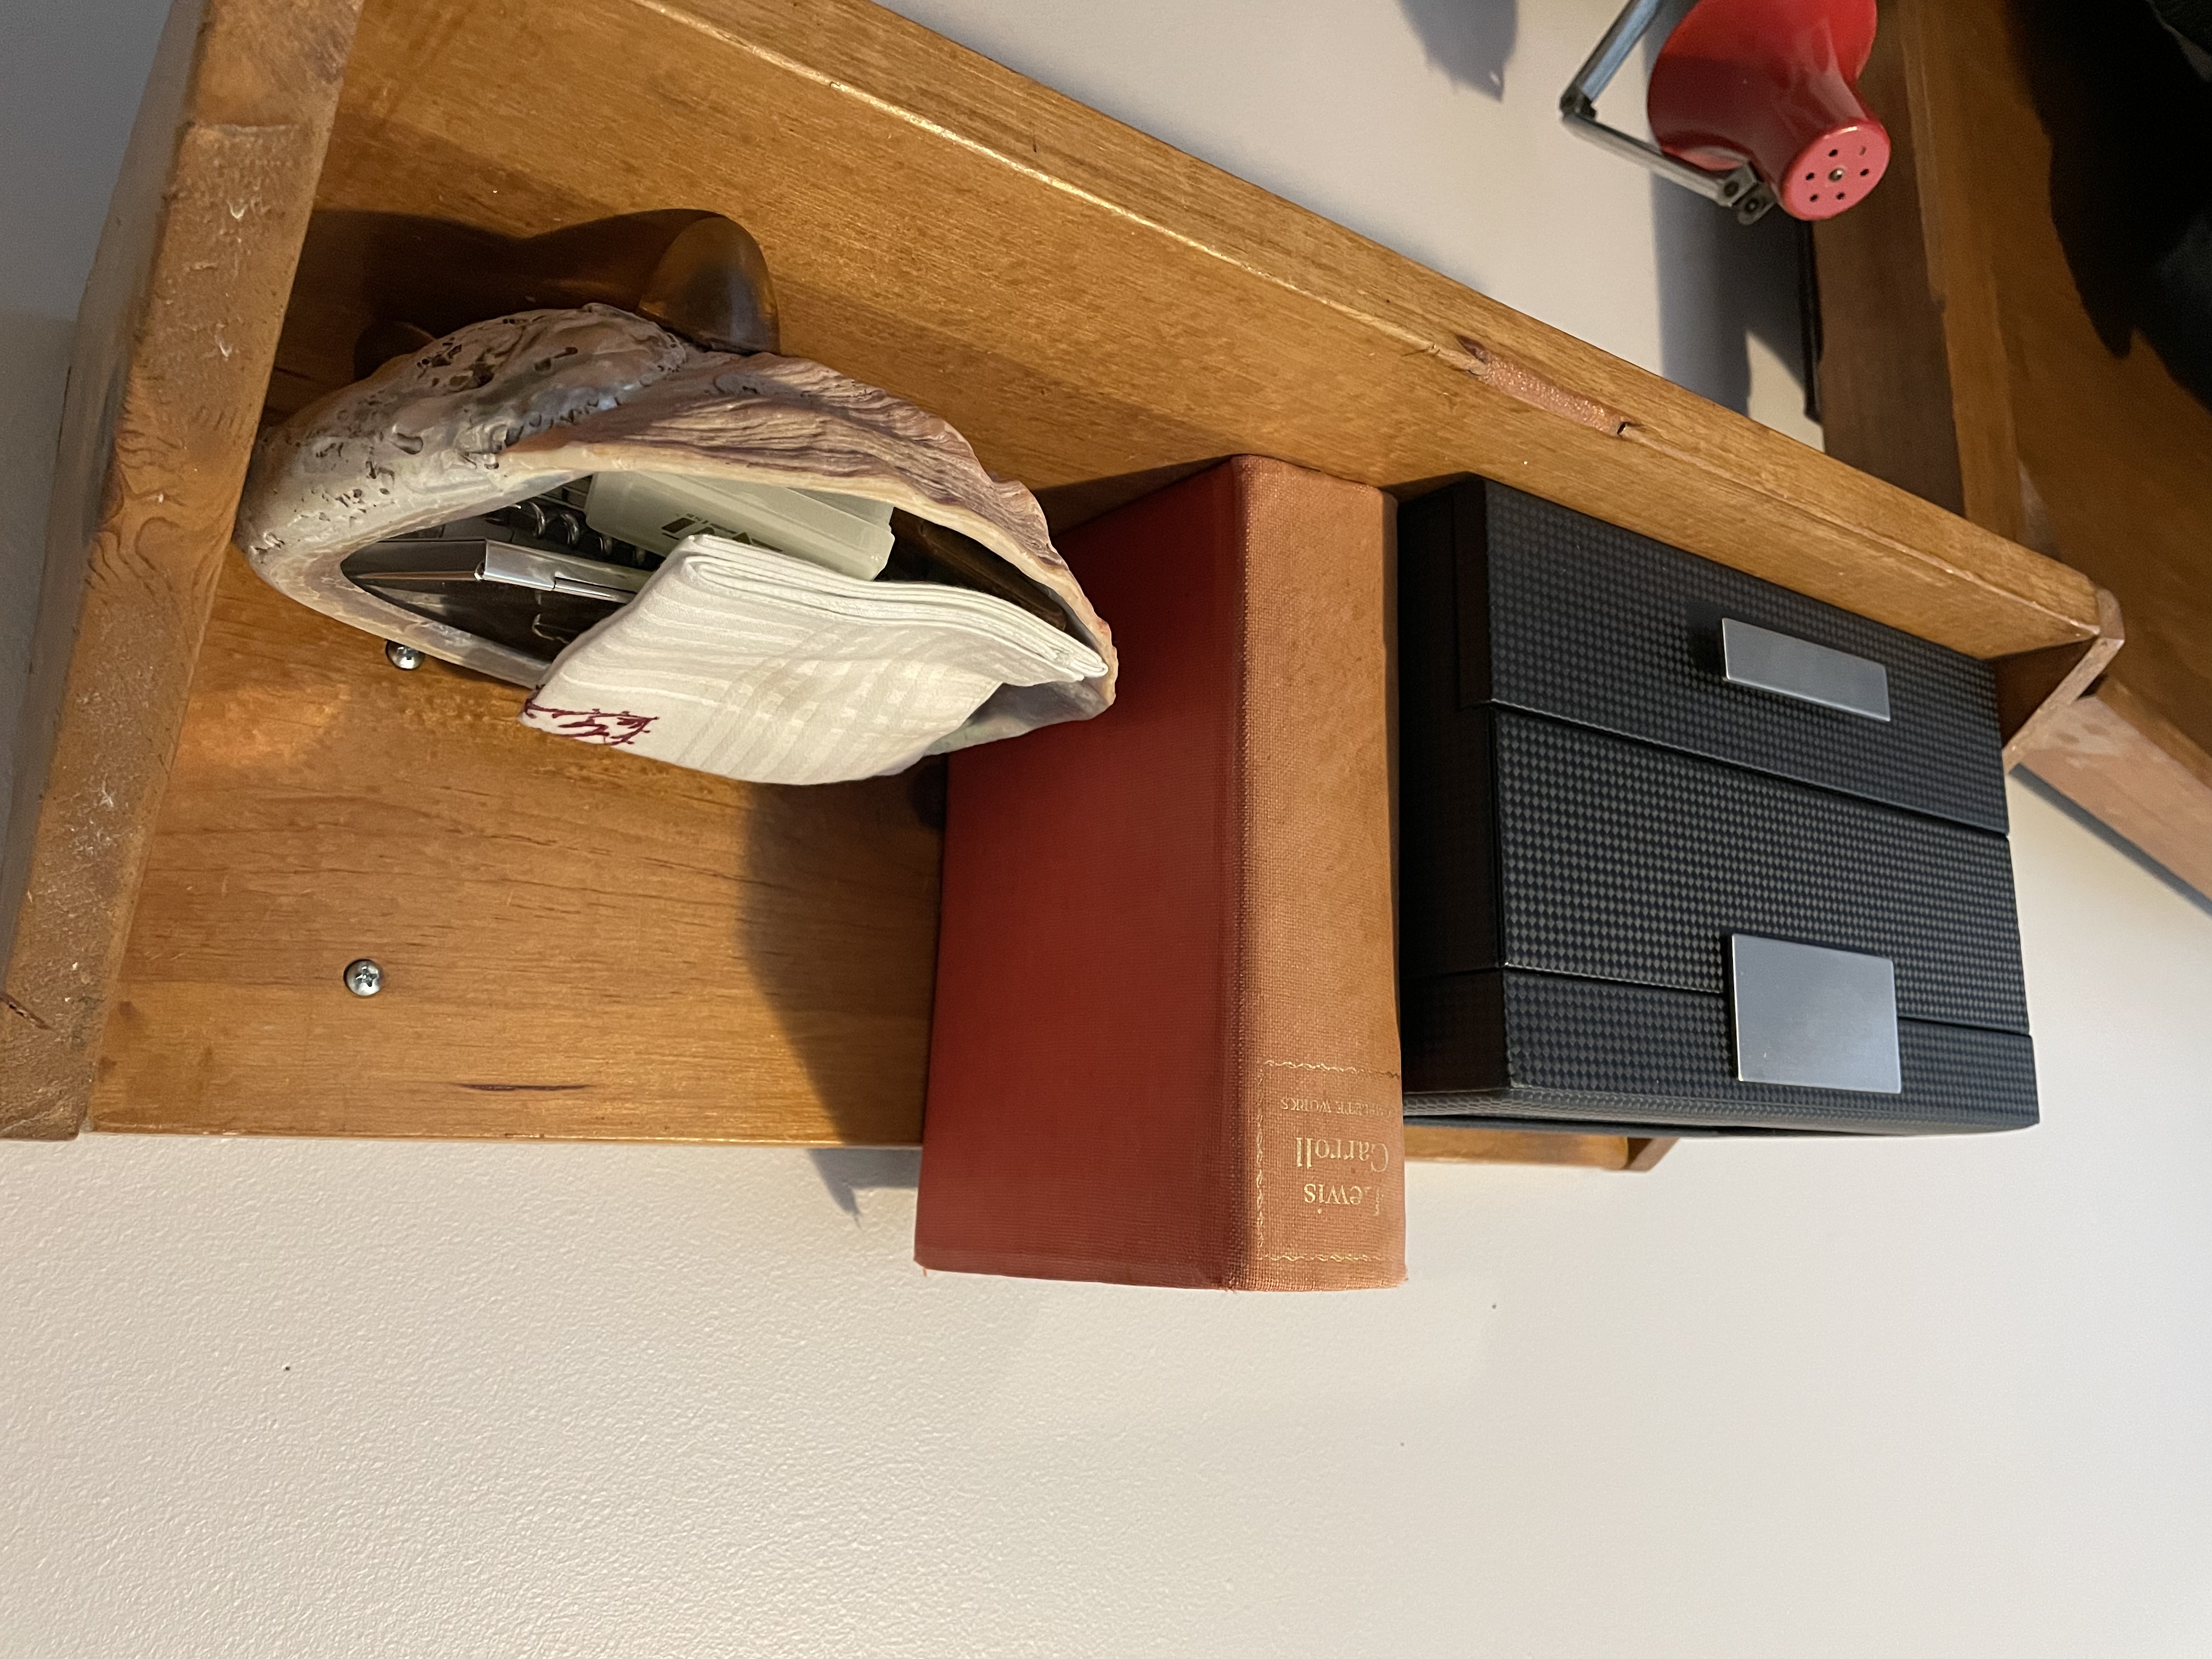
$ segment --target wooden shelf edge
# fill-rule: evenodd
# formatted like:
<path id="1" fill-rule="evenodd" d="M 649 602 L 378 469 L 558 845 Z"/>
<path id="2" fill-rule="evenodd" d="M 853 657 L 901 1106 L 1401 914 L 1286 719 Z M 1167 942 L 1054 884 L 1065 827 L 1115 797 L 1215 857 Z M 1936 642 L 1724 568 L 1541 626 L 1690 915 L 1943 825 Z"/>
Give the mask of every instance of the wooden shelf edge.
<path id="1" fill-rule="evenodd" d="M 2118 834 L 2197 893 L 2212 899 L 2212 756 L 2120 684 L 2107 684 L 2037 721 L 2031 744 L 2018 757 L 2016 763 Z"/>
<path id="2" fill-rule="evenodd" d="M 1654 1168 L 1676 1143 L 1674 1139 L 1453 1128 L 1425 1125 L 1407 1129 L 1407 1162 L 1480 1164 L 1583 1168 L 1607 1171 L 1644 1172 Z M 921 1151 L 916 1140 L 852 1140 L 818 1137 L 775 1138 L 702 1133 L 662 1136 L 624 1133 L 594 1137 L 551 1132 L 441 1135 L 424 1130 L 382 1133 L 356 1129 L 327 1139 L 592 1142 L 595 1144 L 750 1146 L 802 1150 Z M 102 1121 L 95 1118 L 85 1127 L 94 1133 L 293 1139 L 297 1131 L 245 1128 L 219 1125 L 137 1124 Z"/>
<path id="3" fill-rule="evenodd" d="M 1763 575 L 1760 536 L 1826 551 L 1802 556 L 1794 586 L 1976 655 L 1994 656 L 2095 635 L 2094 592 L 2080 574 L 1472 289 L 860 0 L 819 0 L 802 13 L 759 0 L 644 0 L 654 13 L 744 52 L 772 55 L 887 118 L 940 131 L 996 167 L 1018 171 L 1125 224 L 1149 226 L 1163 246 L 1200 256 L 1361 327 L 1378 360 L 1440 365 L 1473 382 L 1474 402 L 1517 405 L 1499 424 L 1529 433 L 1495 474 L 1571 507 Z M 1938 618 L 1948 599 L 1903 620 L 1865 579 L 1880 569 L 1903 592 L 1956 595 L 1955 637 Z M 1311 456 L 1282 457 L 1395 489 L 1425 477 L 1356 474 Z M 2007 645 L 1966 621 L 1978 609 L 1982 622 L 2021 640 Z"/>
<path id="4" fill-rule="evenodd" d="M 5 1005 L 0 1005 L 0 1137 L 52 1138 L 74 1134 L 83 1115 L 137 888 L 267 383 L 358 12 L 359 0 L 281 6 L 266 0 L 177 0 L 161 40 L 76 325 L 4 865 L 0 865 L 0 947 L 6 950 Z"/>
<path id="5" fill-rule="evenodd" d="M 1620 1136 L 1409 1124 L 1406 1130 L 1406 1157 L 1409 1162 L 1477 1163 L 1582 1167 L 1607 1170 L 1640 1172 L 1652 1169 L 1675 1143 L 1673 1139 Z"/>
<path id="6" fill-rule="evenodd" d="M 1999 660 L 1995 665 L 2005 767 L 2009 769 L 2047 741 L 2074 703 L 2089 692 L 2125 642 L 2124 622 L 2116 597 L 2101 588 L 2097 592 L 2101 624 L 2097 637 L 2075 646 L 2057 647 Z"/>
<path id="7" fill-rule="evenodd" d="M 760 0 L 697 0 L 693 10 L 656 3 L 622 13 L 623 40 L 669 21 L 808 110 L 840 100 L 857 149 L 891 160 L 919 143 L 959 179 L 1019 175 L 1103 236 L 1142 233 L 1141 257 L 1233 284 L 1255 313 L 1289 296 L 1297 319 L 1354 332 L 1332 368 L 1356 394 L 1318 428 L 1304 359 L 1266 375 L 1219 394 L 1246 400 L 1214 419 L 1194 419 L 1179 386 L 1152 411 L 1206 451 L 1222 434 L 1264 453 L 1279 432 L 1285 458 L 1397 488 L 1483 468 L 1572 506 L 1772 578 L 1776 559 L 1798 561 L 1786 583 L 1982 655 L 2014 654 L 2097 637 L 2094 592 L 2077 574 L 1734 415 L 1056 94 L 860 0 L 823 0 L 803 9 Z M 0 872 L 0 941 L 9 951 L 0 1022 L 0 1136 L 69 1136 L 82 1123 L 224 548 L 347 67 L 361 0 L 178 0 L 82 313 L 7 864 Z M 545 33 L 545 18 L 434 0 L 377 0 L 378 11 L 441 24 L 398 33 L 416 46 L 469 25 Z M 1445 429 L 1413 422 L 1377 435 L 1378 411 L 1413 395 L 1450 414 Z M 1245 358 L 1300 337 L 1268 318 Z M 1194 320 L 1234 331 L 1243 307 Z M 1462 448 L 1435 455 L 1437 429 Z"/>

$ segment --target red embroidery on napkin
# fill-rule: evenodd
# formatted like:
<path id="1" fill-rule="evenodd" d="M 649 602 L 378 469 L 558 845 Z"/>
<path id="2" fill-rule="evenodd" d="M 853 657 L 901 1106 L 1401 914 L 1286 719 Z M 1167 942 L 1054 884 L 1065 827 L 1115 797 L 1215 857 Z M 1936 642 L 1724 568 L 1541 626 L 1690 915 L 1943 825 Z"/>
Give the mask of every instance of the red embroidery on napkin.
<path id="1" fill-rule="evenodd" d="M 620 711 L 562 709 L 543 705 L 532 699 L 526 703 L 520 718 L 541 729 L 580 741 L 609 746 L 623 746 L 633 743 L 653 724 L 659 716 Z"/>

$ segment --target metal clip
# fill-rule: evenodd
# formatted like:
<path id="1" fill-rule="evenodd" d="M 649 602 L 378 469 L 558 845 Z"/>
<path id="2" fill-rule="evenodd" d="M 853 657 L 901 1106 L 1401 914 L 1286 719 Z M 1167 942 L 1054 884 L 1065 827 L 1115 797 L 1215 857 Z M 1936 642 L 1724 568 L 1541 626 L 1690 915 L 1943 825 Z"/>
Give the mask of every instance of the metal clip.
<path id="1" fill-rule="evenodd" d="M 1657 18 L 1666 0 L 1631 0 L 1563 93 L 1559 105 L 1563 123 L 1574 133 L 1722 206 L 1733 208 L 1739 223 L 1754 223 L 1776 204 L 1774 196 L 1747 162 L 1724 174 L 1711 173 L 1665 154 L 1656 146 L 1603 124 L 1597 117 L 1596 100 Z"/>

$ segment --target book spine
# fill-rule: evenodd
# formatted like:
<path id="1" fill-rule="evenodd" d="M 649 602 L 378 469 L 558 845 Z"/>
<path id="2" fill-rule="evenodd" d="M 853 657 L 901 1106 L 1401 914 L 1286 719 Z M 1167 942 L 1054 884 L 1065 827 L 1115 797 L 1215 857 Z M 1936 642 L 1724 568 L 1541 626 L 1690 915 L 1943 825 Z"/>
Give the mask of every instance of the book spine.
<path id="1" fill-rule="evenodd" d="M 1390 881 L 1387 567 L 1393 504 L 1378 492 L 1267 460 L 1237 460 L 1241 527 L 1240 665 L 1231 872 L 1237 932 L 1228 959 L 1240 1145 L 1228 1166 L 1240 1172 L 1247 1256 L 1231 1277 L 1254 1289 L 1352 1289 L 1394 1285 L 1404 1279 L 1403 1142 Z"/>

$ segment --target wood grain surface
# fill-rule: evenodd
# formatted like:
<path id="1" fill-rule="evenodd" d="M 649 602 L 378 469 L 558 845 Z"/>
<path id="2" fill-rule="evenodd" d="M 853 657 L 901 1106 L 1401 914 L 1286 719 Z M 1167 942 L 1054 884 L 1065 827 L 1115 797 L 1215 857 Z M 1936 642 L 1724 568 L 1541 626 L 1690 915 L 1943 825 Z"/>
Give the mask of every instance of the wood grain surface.
<path id="1" fill-rule="evenodd" d="M 16 785 L 0 884 L 0 951 L 6 951 L 5 1003 L 0 1003 L 0 1137 L 74 1134 L 84 1108 L 147 848 L 269 374 L 358 1 L 179 0 L 165 30 L 76 324 L 28 689 L 15 745 Z"/>
<path id="2" fill-rule="evenodd" d="M 1263 453 L 1407 493 L 1478 471 L 1976 654 L 2001 657 L 2094 638 L 2095 590 L 2081 575 L 1560 334 L 859 0 L 370 1 L 356 38 L 310 222 L 297 213 L 316 118 L 282 125 L 289 167 L 240 220 L 220 170 L 189 144 L 163 157 L 170 199 L 228 217 L 219 294 L 198 270 L 125 349 L 126 388 L 166 351 L 217 358 L 258 386 L 294 251 L 300 254 L 267 400 L 280 413 L 351 377 L 362 328 L 401 320 L 438 331 L 518 306 L 625 299 L 689 215 L 725 211 L 759 237 L 776 279 L 787 345 L 945 415 L 994 469 L 1031 483 L 1065 526 L 1232 453 Z M 59 1133 L 74 1126 L 111 975 L 121 975 L 95 1115 L 101 1127 L 344 1133 L 568 1134 L 893 1143 L 912 1139 L 929 988 L 935 835 L 900 783 L 770 793 L 567 752 L 509 724 L 491 688 L 385 668 L 373 642 L 317 620 L 226 569 L 186 708 L 185 681 L 252 422 L 231 401 L 149 397 L 144 416 L 198 447 L 189 554 L 153 603 L 100 582 L 152 631 L 128 665 L 76 645 L 77 703 L 124 709 L 100 728 L 165 761 L 179 718 L 185 738 L 165 805 L 160 765 L 89 766 L 61 747 L 36 833 L 58 849 L 125 826 L 83 882 L 51 859 L 36 879 L 37 914 L 64 917 L 25 963 L 69 963 L 68 1005 L 33 979 L 9 1024 L 72 1060 L 1 1096 L 15 1118 Z M 287 40 L 343 52 L 345 0 L 209 0 L 211 17 L 260 19 L 269 40 L 216 37 L 197 61 L 328 110 L 328 76 L 285 58 Z M 108 499 L 164 525 L 166 473 L 118 444 Z M 336 976 L 352 954 L 386 961 L 385 994 L 350 999 Z M 126 957 L 120 949 L 147 834 L 154 842 Z"/>
<path id="3" fill-rule="evenodd" d="M 2102 619 L 2099 637 L 2081 646 L 2056 647 L 2001 659 L 1996 665 L 1996 683 L 2005 765 L 2008 770 L 2043 744 L 2063 725 L 2069 710 L 2102 678 L 2125 642 L 2125 623 L 2116 598 L 2107 590 L 2098 590 Z"/>
<path id="4" fill-rule="evenodd" d="M 505 264 L 532 272 L 514 297 L 559 292 L 523 249 L 672 208 L 726 212 L 759 238 L 777 283 L 787 345 L 942 413 L 973 441 L 988 465 L 1096 511 L 1223 455 L 1259 453 L 1395 489 L 1480 471 L 1979 655 L 1996 656 L 2094 635 L 2094 595 L 2080 576 L 1584 344 L 860 0 L 581 0 L 555 9 L 504 0 L 372 0 L 361 30 L 282 354 L 281 398 L 290 404 L 351 376 L 354 338 L 373 316 L 403 313 L 434 331 L 487 297 L 477 272 Z M 560 119 L 541 118 L 548 88 L 557 89 Z"/>
<path id="5" fill-rule="evenodd" d="M 938 773 L 812 789 L 744 785 L 548 737 L 517 725 L 518 690 L 433 663 L 410 674 L 391 668 L 373 641 L 279 596 L 228 556 L 149 863 L 91 1118 L 100 1130 L 313 1135 L 713 1140 L 893 1146 L 919 1141 L 938 902 Z M 1432 1127 L 1408 1130 L 1409 1158 L 1631 1168 L 1632 1142 L 1616 1137 Z M 386 970 L 383 991 L 359 999 L 341 983 L 345 964 L 365 956 Z"/>
<path id="6" fill-rule="evenodd" d="M 605 1138 L 896 1145 L 918 1140 L 935 940 L 939 850 L 934 766 L 902 778 L 810 788 L 750 786 L 554 738 L 518 725 L 520 690 L 434 664 L 404 673 L 388 665 L 376 641 L 270 590 L 234 553 L 228 557 L 144 881 L 93 1109 L 97 1128 L 343 1135 Z M 381 964 L 386 988 L 359 999 L 341 984 L 344 965 L 360 957 Z"/>
<path id="7" fill-rule="evenodd" d="M 1406 1155 L 1409 1161 L 1522 1164 L 1576 1166 L 1616 1171 L 1648 1170 L 1675 1143 L 1671 1139 L 1409 1124 L 1406 1129 Z"/>
<path id="8" fill-rule="evenodd" d="M 2212 864 L 2212 798 L 2188 785 L 2212 738 L 2212 413 L 2177 383 L 2154 349 L 2110 303 L 2126 281 L 2100 262 L 2121 253 L 2125 236 L 2096 221 L 2162 184 L 2113 152 L 2114 133 L 2148 128 L 2146 102 L 2165 97 L 2154 82 L 2112 76 L 2076 29 L 2156 28 L 2155 20 L 2015 0 L 1886 0 L 1869 91 L 1884 117 L 1907 131 L 1914 167 L 1893 173 L 1864 209 L 1820 227 L 1818 246 L 1826 347 L 1821 374 L 1830 452 L 2056 555 L 2113 593 L 2127 618 L 2125 650 L 2068 679 L 2067 690 L 2083 690 L 2101 674 L 2098 706 L 2015 734 L 2008 753 L 2178 872 Z"/>
<path id="9" fill-rule="evenodd" d="M 2022 767 L 2127 838 L 2170 872 L 2203 894 L 2212 895 L 2212 756 L 2142 702 L 2124 684 L 2111 680 L 2039 726 L 2033 743 L 2019 758 Z"/>

